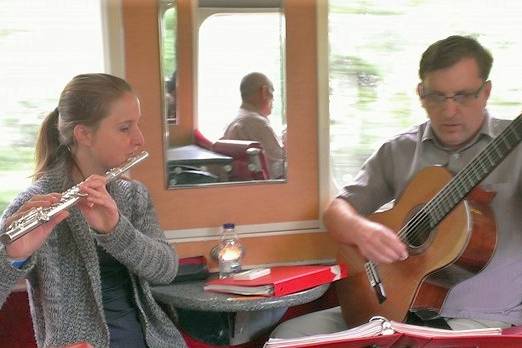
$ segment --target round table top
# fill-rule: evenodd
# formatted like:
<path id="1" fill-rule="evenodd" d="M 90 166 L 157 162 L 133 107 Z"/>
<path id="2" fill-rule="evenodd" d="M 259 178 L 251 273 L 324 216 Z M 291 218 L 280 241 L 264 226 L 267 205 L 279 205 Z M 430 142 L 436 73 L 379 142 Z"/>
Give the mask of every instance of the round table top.
<path id="1" fill-rule="evenodd" d="M 310 289 L 295 293 L 277 297 L 251 296 L 246 296 L 205 291 L 203 288 L 207 280 L 200 280 L 198 281 L 190 281 L 152 287 L 153 296 L 159 301 L 180 308 L 192 310 L 224 312 L 256 311 L 284 307 L 288 307 L 307 303 L 315 300 L 322 296 L 327 290 L 330 284 L 321 285 Z"/>

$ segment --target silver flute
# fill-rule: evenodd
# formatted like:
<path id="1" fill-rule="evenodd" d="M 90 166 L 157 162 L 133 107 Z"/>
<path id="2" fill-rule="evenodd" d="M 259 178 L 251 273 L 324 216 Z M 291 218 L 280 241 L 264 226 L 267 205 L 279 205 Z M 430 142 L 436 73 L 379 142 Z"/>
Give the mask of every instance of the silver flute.
<path id="1" fill-rule="evenodd" d="M 77 203 L 80 199 L 87 195 L 80 192 L 79 183 L 62 193 L 60 201 L 48 207 L 44 207 L 34 208 L 30 210 L 20 218 L 10 224 L 7 231 L 0 235 L 0 241 L 4 244 L 9 244 L 20 238 L 37 227 L 47 222 L 54 216 L 60 212 L 67 209 Z M 145 159 L 149 156 L 147 150 L 131 157 L 123 164 L 106 172 L 105 177 L 108 183 L 112 181 L 120 176 L 131 168 Z"/>

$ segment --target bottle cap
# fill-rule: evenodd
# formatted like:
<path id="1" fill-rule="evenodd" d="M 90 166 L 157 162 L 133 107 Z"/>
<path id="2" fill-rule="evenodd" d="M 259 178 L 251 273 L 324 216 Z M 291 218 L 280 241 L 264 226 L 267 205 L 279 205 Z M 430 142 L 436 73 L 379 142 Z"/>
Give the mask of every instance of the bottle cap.
<path id="1" fill-rule="evenodd" d="M 234 223 L 225 223 L 224 225 L 223 223 L 223 228 L 226 229 L 232 229 L 236 226 L 235 225 Z"/>

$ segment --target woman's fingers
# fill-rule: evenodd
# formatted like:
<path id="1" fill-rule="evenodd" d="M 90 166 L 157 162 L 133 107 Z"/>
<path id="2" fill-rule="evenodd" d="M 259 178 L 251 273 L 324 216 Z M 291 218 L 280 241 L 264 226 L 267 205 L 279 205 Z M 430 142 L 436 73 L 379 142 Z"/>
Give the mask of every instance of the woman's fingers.
<path id="1" fill-rule="evenodd" d="M 100 232 L 106 232 L 107 233 L 113 230 L 119 219 L 119 214 L 117 206 L 115 202 L 108 192 L 106 186 L 106 178 L 98 175 L 92 175 L 80 184 L 80 191 L 86 195 L 79 204 L 79 206 L 88 224 L 94 229 Z"/>
<path id="2" fill-rule="evenodd" d="M 53 193 L 46 195 L 37 195 L 33 196 L 30 200 L 24 203 L 16 212 L 6 219 L 6 225 L 9 226 L 15 221 L 20 219 L 30 211 L 30 210 L 42 207 L 43 208 L 47 208 L 59 202 L 61 198 L 61 194 L 57 193 Z"/>
<path id="3" fill-rule="evenodd" d="M 13 242 L 6 246 L 6 250 L 9 257 L 14 258 L 26 258 L 32 255 L 35 251 L 39 249 L 54 229 L 57 224 L 58 224 L 69 216 L 69 212 L 64 210 L 57 213 L 47 222 L 43 222 L 35 228 L 28 231 Z M 9 224 L 22 218 L 32 209 L 49 207 L 59 201 L 61 197 L 61 194 L 50 194 L 48 195 L 39 195 L 33 197 L 27 202 L 14 214 L 7 221 Z"/>

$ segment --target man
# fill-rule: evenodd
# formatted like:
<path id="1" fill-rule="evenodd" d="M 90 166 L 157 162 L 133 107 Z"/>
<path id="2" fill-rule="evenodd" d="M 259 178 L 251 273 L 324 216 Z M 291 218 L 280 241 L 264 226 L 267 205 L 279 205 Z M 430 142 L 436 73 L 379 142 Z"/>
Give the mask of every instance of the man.
<path id="1" fill-rule="evenodd" d="M 273 94 L 274 90 L 272 82 L 264 75 L 257 72 L 253 72 L 243 77 L 240 84 L 240 90 L 242 102 L 238 115 L 226 129 L 222 139 L 248 140 L 257 141 L 263 146 L 264 152 L 268 163 L 269 177 L 273 179 L 283 178 L 285 173 L 285 152 L 280 138 L 276 135 L 269 122 L 268 117 L 272 113 Z"/>
<path id="2" fill-rule="evenodd" d="M 166 90 L 165 99 L 167 107 L 167 117 L 168 121 L 175 123 L 176 119 L 176 100 L 177 96 L 176 95 L 177 91 L 176 82 L 176 70 L 171 75 L 169 79 L 166 83 Z"/>
<path id="3" fill-rule="evenodd" d="M 482 149 L 508 125 L 509 121 L 492 118 L 485 109 L 492 87 L 488 77 L 493 59 L 489 52 L 472 38 L 460 36 L 450 36 L 431 45 L 422 55 L 419 72 L 420 82 L 417 89 L 423 107 L 430 120 L 385 142 L 365 163 L 352 184 L 348 185 L 326 210 L 324 217 L 325 224 L 332 237 L 341 244 L 355 247 L 361 256 L 378 264 L 400 262 L 408 257 L 408 249 L 394 231 L 365 217 L 386 203 L 398 198 L 408 182 L 420 169 L 440 164 L 453 173 L 457 173 Z M 522 214 L 518 211 L 522 205 L 521 184 L 522 149 L 518 147 L 480 184 L 497 193 L 491 204 L 496 218 L 498 239 L 495 253 L 486 268 L 476 275 L 456 285 L 449 291 L 440 313 L 444 322 L 452 329 L 492 327 L 505 327 L 522 324 L 522 236 Z M 329 333 L 346 329 L 339 307 L 308 315 L 283 324 L 274 331 L 273 337 L 286 338 L 319 333 Z"/>

